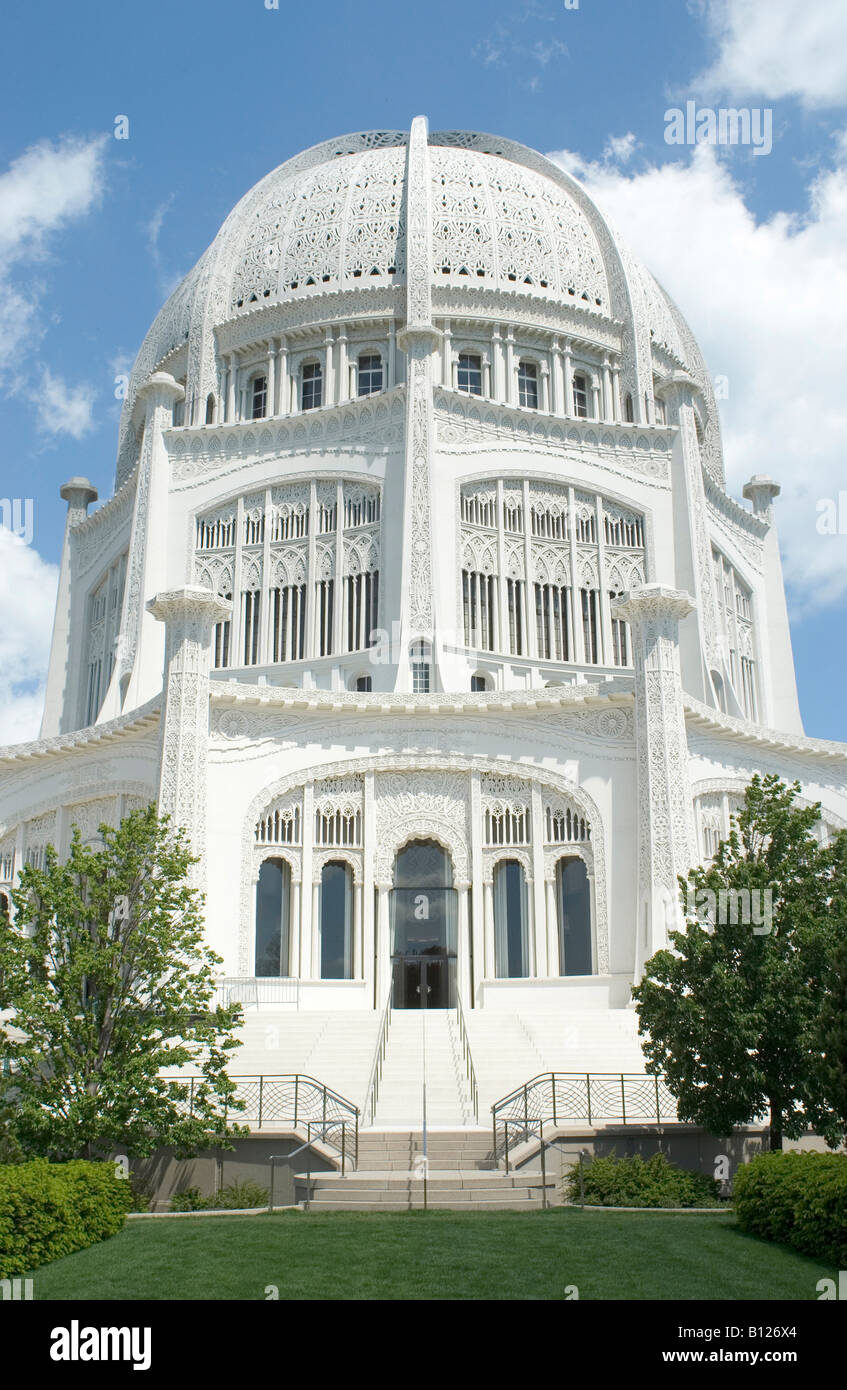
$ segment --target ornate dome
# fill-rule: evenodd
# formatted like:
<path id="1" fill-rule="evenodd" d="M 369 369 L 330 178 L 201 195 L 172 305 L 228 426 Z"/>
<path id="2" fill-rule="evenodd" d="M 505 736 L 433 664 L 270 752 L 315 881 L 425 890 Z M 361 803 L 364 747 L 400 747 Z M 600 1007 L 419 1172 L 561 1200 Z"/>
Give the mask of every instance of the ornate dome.
<path id="1" fill-rule="evenodd" d="M 130 428 L 135 394 L 150 372 L 188 347 L 184 366 L 191 398 L 201 399 L 215 386 L 217 330 L 225 323 L 282 304 L 305 306 L 310 297 L 406 285 L 407 132 L 366 132 L 322 143 L 274 169 L 241 199 L 200 261 L 168 300 L 148 333 L 134 368 L 122 423 L 118 480 L 126 476 L 134 443 Z M 719 436 L 709 379 L 693 337 L 680 313 L 645 269 L 635 261 L 580 183 L 541 155 L 509 140 L 470 132 L 429 133 L 429 204 L 432 286 L 472 289 L 483 306 L 487 292 L 525 296 L 550 306 L 565 305 L 620 327 L 632 361 L 633 386 L 651 392 L 652 348 L 660 348 L 696 381 L 707 404 L 704 426 L 708 470 L 721 479 Z"/>

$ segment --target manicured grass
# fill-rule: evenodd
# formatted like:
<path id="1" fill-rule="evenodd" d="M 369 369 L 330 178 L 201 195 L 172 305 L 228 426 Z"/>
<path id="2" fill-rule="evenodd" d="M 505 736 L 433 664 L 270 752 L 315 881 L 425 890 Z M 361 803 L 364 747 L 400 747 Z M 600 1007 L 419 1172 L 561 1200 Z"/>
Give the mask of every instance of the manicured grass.
<path id="1" fill-rule="evenodd" d="M 266 1285 L 276 1285 L 281 1300 L 563 1300 L 566 1285 L 577 1285 L 580 1299 L 816 1300 L 816 1280 L 835 1272 L 824 1264 L 739 1232 L 731 1214 L 602 1213 L 559 1209 L 543 1213 L 280 1213 L 269 1216 L 132 1221 L 119 1236 L 35 1271 L 35 1299 L 264 1300 Z"/>

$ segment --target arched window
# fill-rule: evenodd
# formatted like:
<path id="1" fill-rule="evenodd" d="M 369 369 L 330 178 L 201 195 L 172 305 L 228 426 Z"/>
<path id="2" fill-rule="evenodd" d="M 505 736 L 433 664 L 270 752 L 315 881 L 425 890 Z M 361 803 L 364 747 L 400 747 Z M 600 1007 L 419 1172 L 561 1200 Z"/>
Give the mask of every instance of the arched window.
<path id="1" fill-rule="evenodd" d="M 501 978 L 521 978 L 529 975 L 529 920 L 527 883 L 522 865 L 517 860 L 502 860 L 495 865 L 493 881 L 496 977 Z"/>
<path id="2" fill-rule="evenodd" d="M 519 404 L 524 407 L 534 409 L 538 408 L 539 401 L 537 368 L 535 363 L 521 359 L 518 370 L 518 382 Z"/>
<path id="3" fill-rule="evenodd" d="M 323 866 L 320 888 L 321 979 L 352 979 L 352 871 L 349 865 L 340 861 L 331 861 Z"/>
<path id="4" fill-rule="evenodd" d="M 355 678 L 354 689 L 360 693 L 368 693 L 372 691 L 372 677 L 369 675 L 360 675 Z"/>
<path id="5" fill-rule="evenodd" d="M 457 381 L 458 390 L 469 394 L 482 395 L 482 361 L 480 356 L 468 353 L 460 353 L 458 358 Z"/>
<path id="6" fill-rule="evenodd" d="M 215 625 L 213 636 L 213 667 L 217 669 L 228 667 L 229 661 L 231 626 L 231 621 L 228 617 Z M 226 600 L 231 602 L 233 595 L 229 592 L 221 596 Z"/>
<path id="7" fill-rule="evenodd" d="M 411 644 L 410 651 L 410 660 L 412 680 L 412 689 L 414 693 L 429 693 L 431 689 L 431 652 L 429 644 L 425 640 L 420 639 Z"/>
<path id="8" fill-rule="evenodd" d="M 301 409 L 305 411 L 318 408 L 322 405 L 322 368 L 320 362 L 308 362 L 303 365 L 301 384 Z"/>
<path id="9" fill-rule="evenodd" d="M 260 419 L 265 417 L 267 408 L 267 379 L 263 374 L 253 377 L 250 386 L 250 413 L 252 419 Z"/>
<path id="10" fill-rule="evenodd" d="M 289 975 L 291 874 L 289 863 L 280 859 L 269 859 L 262 862 L 256 892 L 255 973 L 256 977 L 283 977 Z"/>
<path id="11" fill-rule="evenodd" d="M 489 689 L 488 677 L 482 673 L 476 673 L 471 676 L 471 691 L 475 693 L 483 692 Z"/>
<path id="12" fill-rule="evenodd" d="M 559 942 L 560 975 L 592 975 L 592 955 L 590 889 L 585 862 L 580 857 L 561 858 L 556 865 L 556 894 Z"/>
<path id="13" fill-rule="evenodd" d="M 627 392 L 625 398 L 625 421 L 628 423 L 634 423 L 634 413 L 633 398 L 631 393 Z"/>
<path id="14" fill-rule="evenodd" d="M 358 384 L 358 396 L 365 396 L 380 392 L 383 388 L 383 369 L 381 356 L 367 353 L 359 355 L 357 376 Z"/>
<path id="15" fill-rule="evenodd" d="M 588 387 L 586 375 L 577 372 L 573 379 L 573 395 L 575 416 L 579 418 L 588 418 Z"/>
<path id="16" fill-rule="evenodd" d="M 205 421 L 206 425 L 215 423 L 215 399 L 214 394 L 210 393 L 207 397 L 206 406 Z"/>

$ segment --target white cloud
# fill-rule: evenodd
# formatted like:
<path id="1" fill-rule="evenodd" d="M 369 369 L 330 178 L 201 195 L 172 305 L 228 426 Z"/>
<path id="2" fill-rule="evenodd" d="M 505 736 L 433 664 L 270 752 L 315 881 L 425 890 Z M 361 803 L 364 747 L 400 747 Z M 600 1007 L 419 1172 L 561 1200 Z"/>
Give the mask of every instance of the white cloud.
<path id="1" fill-rule="evenodd" d="M 46 331 L 40 316 L 43 287 L 33 275 L 33 265 L 46 260 L 51 239 L 71 222 L 88 214 L 101 199 L 104 183 L 104 161 L 107 136 L 86 140 L 67 138 L 55 144 L 45 141 L 23 152 L 0 177 L 0 372 L 21 367 L 25 355 L 36 347 Z M 64 416 L 73 426 L 71 434 L 80 429 L 80 410 L 68 408 Z"/>
<path id="2" fill-rule="evenodd" d="M 0 716 L 0 744 L 23 742 L 38 737 L 41 718 L 58 577 L 58 567 L 42 560 L 37 551 L 3 527 L 0 527 Z"/>
<path id="3" fill-rule="evenodd" d="M 808 107 L 838 106 L 847 102 L 847 6 L 838 0 L 707 0 L 700 4 L 719 49 L 713 65 L 692 85 L 748 97 L 760 95 L 768 99 L 795 97 Z"/>
<path id="4" fill-rule="evenodd" d="M 711 372 L 729 378 L 729 399 L 720 402 L 729 490 L 736 496 L 751 473 L 768 473 L 783 485 L 777 511 L 786 574 L 798 610 L 818 608 L 847 598 L 847 536 L 822 537 L 816 530 L 816 500 L 847 490 L 847 334 L 843 317 L 847 294 L 847 147 L 842 147 L 837 166 L 816 177 L 808 189 L 808 206 L 802 216 L 780 212 L 760 223 L 746 205 L 742 190 L 710 146 L 698 146 L 687 161 L 647 167 L 631 174 L 606 164 L 587 164 L 568 151 L 552 156 L 582 179 L 632 248 L 676 300 L 698 339 Z"/>
<path id="5" fill-rule="evenodd" d="M 603 152 L 603 163 L 625 164 L 630 161 L 640 143 L 633 131 L 629 131 L 622 136 L 617 137 L 613 136 L 608 136 Z"/>
<path id="6" fill-rule="evenodd" d="M 63 379 L 55 375 L 46 367 L 42 375 L 41 385 L 36 398 L 39 426 L 43 431 L 54 434 L 66 432 L 76 439 L 80 439 L 93 428 L 92 408 L 96 393 L 92 387 L 85 385 L 70 388 Z"/>

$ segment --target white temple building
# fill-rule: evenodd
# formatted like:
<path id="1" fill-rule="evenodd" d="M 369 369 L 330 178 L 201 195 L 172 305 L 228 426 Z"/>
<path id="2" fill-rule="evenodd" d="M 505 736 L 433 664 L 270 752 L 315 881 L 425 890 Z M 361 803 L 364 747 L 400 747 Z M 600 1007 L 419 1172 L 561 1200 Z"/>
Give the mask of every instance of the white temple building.
<path id="1" fill-rule="evenodd" d="M 43 725 L 38 742 L 0 749 L 0 894 L 52 843 L 62 853 L 75 823 L 85 838 L 151 798 L 191 831 L 207 896 L 208 938 L 247 1009 L 246 1043 L 231 1070 L 254 1074 L 309 1072 L 387 1126 L 419 1124 L 420 1010 L 428 1009 L 431 1124 L 485 1124 L 491 1102 L 539 1072 L 644 1072 L 629 989 L 672 925 L 677 876 L 712 855 L 753 772 L 776 772 L 823 806 L 826 826 L 847 826 L 847 746 L 803 736 L 775 523 L 776 482 L 757 475 L 743 488 L 748 507 L 726 493 L 719 421 L 709 374 L 689 328 L 666 293 L 628 251 L 580 184 L 538 153 L 497 136 L 429 130 L 421 117 L 406 131 L 344 135 L 295 156 L 249 190 L 153 323 L 136 360 L 122 416 L 114 494 L 101 506 L 87 478 L 63 486 L 68 512 Z M 373 1104 L 372 1062 L 378 1037 L 388 1038 L 379 1097 Z M 468 1049 L 479 1095 L 468 1088 Z"/>

